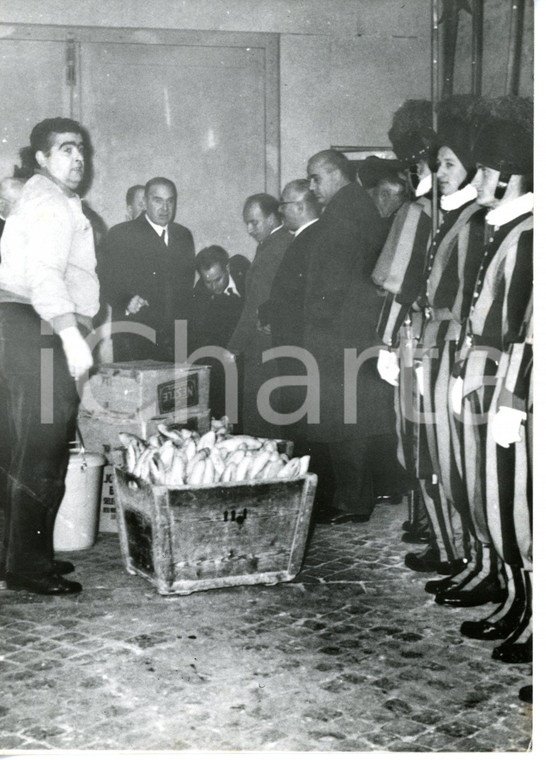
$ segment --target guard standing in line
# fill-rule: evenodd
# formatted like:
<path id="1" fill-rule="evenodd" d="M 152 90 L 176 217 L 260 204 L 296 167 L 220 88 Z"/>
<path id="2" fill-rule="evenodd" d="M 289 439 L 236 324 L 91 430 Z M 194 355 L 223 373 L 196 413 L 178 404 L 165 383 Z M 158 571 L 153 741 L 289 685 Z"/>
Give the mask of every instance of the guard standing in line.
<path id="1" fill-rule="evenodd" d="M 389 136 L 398 161 L 390 162 L 397 170 L 405 172 L 415 200 L 406 202 L 395 215 L 388 237 L 372 274 L 372 279 L 385 293 L 377 329 L 382 342 L 387 348 L 379 352 L 378 371 L 382 378 L 396 388 L 394 398 L 398 443 L 398 458 L 408 474 L 409 484 L 409 520 L 402 526 L 407 532 L 401 539 L 411 543 L 428 543 L 430 534 L 427 513 L 423 502 L 434 498 L 423 477 L 419 482 L 417 476 L 419 456 L 419 426 L 412 421 L 411 410 L 419 405 L 413 369 L 413 356 L 421 326 L 421 313 L 411 309 L 420 292 L 426 252 L 430 240 L 431 224 L 431 204 L 429 194 L 431 186 L 431 167 L 435 164 L 436 136 L 432 129 L 432 107 L 429 100 L 408 100 L 395 112 Z"/>
<path id="2" fill-rule="evenodd" d="M 484 103 L 483 121 L 474 150 L 478 171 L 474 184 L 478 191 L 478 202 L 488 208 L 486 244 L 472 299 L 472 304 L 461 348 L 461 357 L 455 369 L 452 402 L 455 413 L 461 415 L 464 423 L 464 463 L 467 487 L 474 521 L 490 534 L 490 547 L 494 545 L 504 562 L 502 568 L 506 586 L 506 604 L 498 610 L 493 618 L 495 633 L 505 635 L 515 625 L 504 642 L 492 652 L 495 659 L 512 662 L 529 662 L 532 653 L 531 612 L 530 521 L 528 510 L 520 504 L 528 498 L 526 491 L 514 492 L 514 466 L 503 472 L 496 467 L 498 454 L 491 460 L 492 449 L 487 447 L 487 437 L 494 434 L 492 401 L 494 393 L 493 379 L 502 374 L 503 353 L 517 354 L 516 344 L 525 342 L 529 326 L 529 303 L 531 298 L 533 269 L 532 263 L 533 197 L 532 193 L 533 131 L 532 102 L 524 98 L 506 97 Z M 488 599 L 492 576 L 474 579 L 443 593 L 437 601 L 453 606 L 462 606 L 468 597 Z M 498 489 L 486 491 L 487 474 L 493 466 L 499 475 Z M 519 481 L 529 482 L 526 467 L 520 457 Z M 462 631 L 467 635 L 475 630 L 465 622 Z M 492 633 L 487 623 L 485 639 Z"/>

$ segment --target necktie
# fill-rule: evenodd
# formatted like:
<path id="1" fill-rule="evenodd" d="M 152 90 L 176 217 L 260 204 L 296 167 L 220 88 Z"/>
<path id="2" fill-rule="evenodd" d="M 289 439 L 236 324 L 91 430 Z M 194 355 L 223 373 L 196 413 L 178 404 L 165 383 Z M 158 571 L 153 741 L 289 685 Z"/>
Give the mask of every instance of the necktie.
<path id="1" fill-rule="evenodd" d="M 166 237 L 166 231 L 164 228 L 161 234 L 161 239 L 164 245 L 167 246 Z"/>
<path id="2" fill-rule="evenodd" d="M 232 287 L 228 287 L 226 291 L 227 295 L 229 296 L 233 295 L 233 291 L 234 292 Z"/>

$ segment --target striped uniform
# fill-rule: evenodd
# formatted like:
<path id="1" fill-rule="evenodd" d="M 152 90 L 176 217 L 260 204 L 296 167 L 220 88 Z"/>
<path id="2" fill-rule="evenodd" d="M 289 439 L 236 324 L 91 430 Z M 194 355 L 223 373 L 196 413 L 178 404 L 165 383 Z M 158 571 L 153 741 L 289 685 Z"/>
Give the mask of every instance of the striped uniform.
<path id="1" fill-rule="evenodd" d="M 464 487 L 455 460 L 454 430 L 450 422 L 448 410 L 449 380 L 455 357 L 455 351 L 461 328 L 461 317 L 470 307 L 470 297 L 483 250 L 484 209 L 475 203 L 463 201 L 468 195 L 464 188 L 460 193 L 461 205 L 444 213 L 442 222 L 428 254 L 426 267 L 425 324 L 422 336 L 425 420 L 429 455 L 435 472 L 439 478 L 441 499 L 436 502 L 437 509 L 430 516 L 438 545 L 450 560 L 470 556 L 469 511 Z M 454 193 L 449 197 L 452 205 L 456 197 Z"/>
<path id="2" fill-rule="evenodd" d="M 524 331 L 521 342 L 513 342 L 507 351 L 502 354 L 497 374 L 497 381 L 490 411 L 491 422 L 500 406 L 507 407 L 526 413 L 523 438 L 506 448 L 497 445 L 491 432 L 492 425 L 488 426 L 487 444 L 486 505 L 488 526 L 496 551 L 506 564 L 528 571 L 532 570 L 532 408 L 533 331 L 531 297 L 524 320 Z"/>
<path id="3" fill-rule="evenodd" d="M 400 363 L 399 386 L 395 388 L 395 399 L 396 428 L 398 443 L 398 459 L 413 479 L 417 477 L 419 452 L 419 425 L 414 423 L 418 418 L 420 400 L 413 371 L 413 357 L 421 327 L 421 313 L 411 309 L 421 290 L 425 259 L 431 232 L 431 204 L 429 199 L 423 197 L 415 201 L 407 202 L 396 213 L 386 241 L 372 275 L 373 281 L 386 292 L 377 327 L 378 334 L 385 345 L 398 350 Z M 418 525 L 425 527 L 427 519 L 423 508 L 417 501 L 417 514 L 413 519 Z M 420 485 L 424 499 L 431 500 L 424 480 Z"/>
<path id="4" fill-rule="evenodd" d="M 453 373 L 462 376 L 464 381 L 462 418 L 464 427 L 464 441 L 463 464 L 471 513 L 478 538 L 484 545 L 490 545 L 492 541 L 487 519 L 485 494 L 486 472 L 489 465 L 486 455 L 487 421 L 495 388 L 499 362 L 503 351 L 508 351 L 512 343 L 520 341 L 526 312 L 532 288 L 532 213 L 525 213 L 497 227 L 487 226 L 487 242 L 472 298 L 470 313 L 465 328 L 460 359 Z"/>

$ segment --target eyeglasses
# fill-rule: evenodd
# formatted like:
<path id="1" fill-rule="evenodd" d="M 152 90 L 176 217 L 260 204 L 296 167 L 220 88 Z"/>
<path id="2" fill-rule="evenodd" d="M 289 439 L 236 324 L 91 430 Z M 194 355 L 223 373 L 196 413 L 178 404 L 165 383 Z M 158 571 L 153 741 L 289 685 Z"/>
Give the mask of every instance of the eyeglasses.
<path id="1" fill-rule="evenodd" d="M 287 205 L 300 203 L 300 201 L 288 201 L 286 202 L 280 202 L 279 204 L 279 208 Z"/>

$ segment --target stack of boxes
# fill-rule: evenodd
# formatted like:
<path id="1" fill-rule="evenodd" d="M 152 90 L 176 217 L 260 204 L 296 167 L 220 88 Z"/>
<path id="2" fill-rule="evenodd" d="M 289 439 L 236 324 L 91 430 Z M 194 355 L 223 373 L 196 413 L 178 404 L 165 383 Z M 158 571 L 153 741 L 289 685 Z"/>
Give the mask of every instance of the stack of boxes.
<path id="1" fill-rule="evenodd" d="M 185 366 L 147 360 L 103 364 L 84 386 L 81 399 L 78 425 L 86 450 L 103 454 L 109 463 L 105 466 L 99 531 L 117 532 L 113 485 L 113 465 L 122 465 L 122 449 L 119 437 L 120 432 L 131 433 L 144 439 L 156 432 L 158 424 L 175 424 L 192 429 L 202 434 L 210 429 L 209 390 L 210 367 L 206 366 Z"/>

